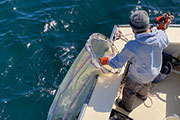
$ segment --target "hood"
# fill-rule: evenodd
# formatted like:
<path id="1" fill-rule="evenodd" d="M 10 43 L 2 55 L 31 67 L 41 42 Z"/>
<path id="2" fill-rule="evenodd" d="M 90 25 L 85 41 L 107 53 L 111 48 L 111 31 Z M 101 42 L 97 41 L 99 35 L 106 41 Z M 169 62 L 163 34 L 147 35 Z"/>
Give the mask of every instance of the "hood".
<path id="1" fill-rule="evenodd" d="M 140 42 L 141 43 L 150 45 L 154 45 L 158 43 L 157 37 L 158 33 L 158 30 L 156 29 L 152 29 L 151 32 L 145 33 L 135 34 L 135 37 L 136 41 Z"/>

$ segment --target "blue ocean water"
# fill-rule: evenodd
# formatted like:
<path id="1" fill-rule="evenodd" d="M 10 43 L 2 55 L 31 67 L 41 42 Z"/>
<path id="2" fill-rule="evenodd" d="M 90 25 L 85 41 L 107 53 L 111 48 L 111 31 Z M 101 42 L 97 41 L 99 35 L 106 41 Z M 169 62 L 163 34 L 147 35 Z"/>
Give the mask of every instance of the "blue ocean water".
<path id="1" fill-rule="evenodd" d="M 23 0 L 1 0 L 0 3 L 0 75 L 0 120 L 45 120 L 47 116 L 49 108 L 54 98 L 59 85 L 63 79 L 74 60 L 83 47 L 89 36 L 93 33 L 98 32 L 109 36 L 113 28 L 114 24 L 128 24 L 128 19 L 131 12 L 137 9 L 142 9 L 148 12 L 152 22 L 154 21 L 155 17 L 160 15 L 165 12 L 170 11 L 175 17 L 172 23 L 176 24 L 180 24 L 180 0 L 133 0 L 129 1 L 121 0 L 112 0 L 114 1 L 104 0 L 31 0 L 27 1 Z"/>

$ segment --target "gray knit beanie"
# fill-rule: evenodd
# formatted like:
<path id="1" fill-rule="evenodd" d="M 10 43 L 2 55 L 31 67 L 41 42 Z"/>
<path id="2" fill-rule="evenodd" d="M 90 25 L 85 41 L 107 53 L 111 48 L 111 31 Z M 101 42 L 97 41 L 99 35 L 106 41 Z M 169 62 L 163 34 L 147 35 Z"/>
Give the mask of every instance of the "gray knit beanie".
<path id="1" fill-rule="evenodd" d="M 149 27 L 149 17 L 146 11 L 142 10 L 138 10 L 134 12 L 134 14 L 133 12 L 129 18 L 129 23 L 131 27 L 136 31 L 134 32 L 141 32 L 147 30 Z"/>

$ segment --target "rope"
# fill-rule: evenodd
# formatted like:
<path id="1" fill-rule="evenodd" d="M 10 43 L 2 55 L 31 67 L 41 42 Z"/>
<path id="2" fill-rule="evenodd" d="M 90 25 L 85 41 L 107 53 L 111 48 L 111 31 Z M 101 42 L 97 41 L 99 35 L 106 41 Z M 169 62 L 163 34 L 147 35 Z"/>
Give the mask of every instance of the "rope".
<path id="1" fill-rule="evenodd" d="M 155 89 L 151 91 L 151 93 L 147 94 L 151 97 L 156 97 L 160 96 L 160 90 L 159 89 Z M 156 92 L 155 93 L 155 94 L 152 93 Z"/>
<path id="2" fill-rule="evenodd" d="M 150 100 L 151 104 L 148 106 L 145 102 L 144 100 L 144 106 L 148 108 L 151 108 L 153 104 L 153 101 L 151 97 L 156 97 L 160 96 L 160 90 L 158 89 L 152 89 L 154 87 L 153 85 L 150 91 L 148 94 L 148 99 Z"/>
<path id="3" fill-rule="evenodd" d="M 118 37 L 116 37 L 114 41 L 122 39 L 120 40 L 122 40 L 126 42 L 129 42 L 128 38 L 126 36 L 133 35 L 134 33 L 125 34 L 125 35 L 119 30 L 118 29 L 119 34 Z M 134 36 L 132 36 L 132 37 L 133 37 Z M 131 37 L 131 39 L 132 39 L 132 38 Z"/>
<path id="4" fill-rule="evenodd" d="M 147 98 L 149 98 L 151 104 L 149 106 L 144 102 L 146 101 L 143 102 L 145 107 L 150 108 L 152 107 L 153 103 L 152 99 L 149 95 Z"/>
<path id="5" fill-rule="evenodd" d="M 180 118 L 178 115 L 174 114 L 171 116 L 169 116 L 162 119 L 164 120 L 168 120 L 170 117 L 170 119 L 174 119 L 177 118 L 179 120 Z"/>
<path id="6" fill-rule="evenodd" d="M 173 73 L 178 74 L 180 75 L 180 71 L 172 70 Z"/>

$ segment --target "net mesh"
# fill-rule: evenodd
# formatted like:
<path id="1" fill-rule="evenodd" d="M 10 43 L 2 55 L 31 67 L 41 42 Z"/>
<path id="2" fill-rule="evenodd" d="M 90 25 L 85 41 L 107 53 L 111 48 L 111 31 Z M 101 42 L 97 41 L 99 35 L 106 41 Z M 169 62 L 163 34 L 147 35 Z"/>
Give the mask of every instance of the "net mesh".
<path id="1" fill-rule="evenodd" d="M 77 118 L 78 114 L 79 114 L 84 103 L 86 103 L 87 99 L 89 99 L 88 95 L 92 93 L 89 93 L 90 89 L 95 85 L 97 76 L 100 72 L 106 73 L 107 72 L 112 72 L 112 68 L 110 66 L 106 65 L 107 66 L 102 66 L 98 61 L 99 56 L 100 57 L 109 56 L 114 56 L 117 52 L 116 48 L 110 43 L 109 42 L 108 38 L 101 34 L 100 34 L 94 33 L 96 34 L 91 35 L 89 39 L 87 41 L 85 46 L 79 54 L 70 68 L 64 79 L 60 85 L 53 102 L 50 108 L 48 115 L 48 120 L 55 120 L 62 119 L 64 120 Z"/>

